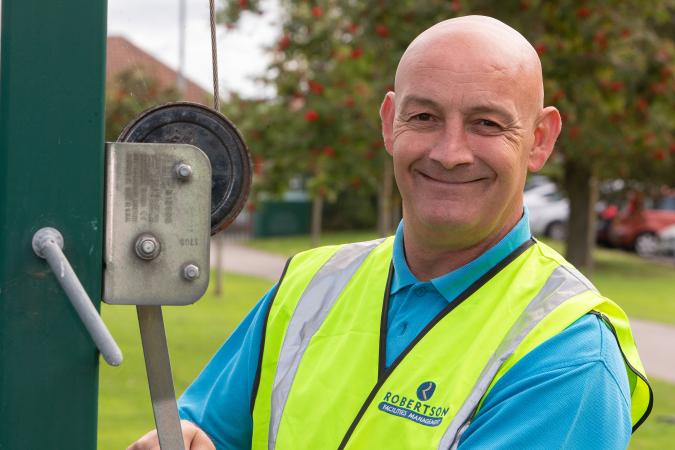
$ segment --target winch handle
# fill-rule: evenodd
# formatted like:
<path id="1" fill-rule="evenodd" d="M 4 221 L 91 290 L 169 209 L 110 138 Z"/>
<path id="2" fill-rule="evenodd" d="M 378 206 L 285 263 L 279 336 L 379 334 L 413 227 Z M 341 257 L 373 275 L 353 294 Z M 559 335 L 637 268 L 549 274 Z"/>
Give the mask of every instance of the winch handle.
<path id="1" fill-rule="evenodd" d="M 107 363 L 112 366 L 119 366 L 123 359 L 122 352 L 104 323 L 63 252 L 64 241 L 61 233 L 56 228 L 46 227 L 35 232 L 32 241 L 32 247 L 36 255 L 46 260 L 89 333 L 96 346 Z"/>

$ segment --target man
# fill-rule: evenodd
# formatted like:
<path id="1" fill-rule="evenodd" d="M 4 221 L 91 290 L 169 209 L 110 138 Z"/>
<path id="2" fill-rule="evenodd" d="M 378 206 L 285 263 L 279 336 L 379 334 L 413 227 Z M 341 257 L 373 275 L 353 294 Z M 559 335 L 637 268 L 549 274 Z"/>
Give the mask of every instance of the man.
<path id="1" fill-rule="evenodd" d="M 396 180 L 403 198 L 403 220 L 393 239 L 311 250 L 292 258 L 281 280 L 245 319 L 180 400 L 187 449 L 277 448 L 281 449 L 626 448 L 632 428 L 643 422 L 651 407 L 651 395 L 624 313 L 551 249 L 531 239 L 521 196 L 527 172 L 540 170 L 551 153 L 562 124 L 557 109 L 544 106 L 540 62 L 534 49 L 519 33 L 493 18 L 470 16 L 441 22 L 419 35 L 406 50 L 396 71 L 395 92 L 387 93 L 380 109 L 385 147 L 393 157 Z M 151 448 L 157 437 L 149 433 L 131 449 Z"/>

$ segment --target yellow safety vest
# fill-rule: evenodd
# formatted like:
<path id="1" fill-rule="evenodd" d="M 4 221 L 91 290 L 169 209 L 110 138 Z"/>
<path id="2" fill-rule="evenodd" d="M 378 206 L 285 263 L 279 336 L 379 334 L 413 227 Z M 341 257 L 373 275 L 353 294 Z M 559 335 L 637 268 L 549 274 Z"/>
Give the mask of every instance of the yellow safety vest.
<path id="1" fill-rule="evenodd" d="M 259 369 L 252 395 L 253 449 L 437 449 L 453 449 L 480 407 L 482 401 L 496 381 L 524 355 L 589 312 L 599 315 L 614 333 L 630 374 L 631 412 L 634 431 L 651 411 L 652 395 L 624 312 L 614 303 L 600 295 L 590 282 L 552 249 L 534 240 L 527 241 L 450 303 L 412 342 L 388 368 L 384 367 L 387 311 L 391 280 L 393 238 L 382 240 L 320 248 L 299 254 L 290 261 L 267 314 Z"/>

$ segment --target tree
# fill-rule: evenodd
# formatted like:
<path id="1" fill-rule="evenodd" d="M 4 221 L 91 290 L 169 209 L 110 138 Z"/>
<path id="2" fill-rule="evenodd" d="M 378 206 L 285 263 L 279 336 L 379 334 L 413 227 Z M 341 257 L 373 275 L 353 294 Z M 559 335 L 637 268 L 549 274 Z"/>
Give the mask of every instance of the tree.
<path id="1" fill-rule="evenodd" d="M 273 60 L 265 80 L 276 88 L 277 97 L 262 103 L 249 130 L 266 141 L 259 154 L 269 161 L 268 173 L 305 172 L 311 174 L 309 186 L 314 196 L 333 198 L 341 189 L 351 189 L 350 180 L 359 179 L 362 186 L 375 190 L 389 163 L 380 138 L 377 106 L 386 91 L 392 89 L 396 63 L 408 44 L 420 31 L 441 20 L 459 15 L 482 14 L 493 16 L 520 30 L 536 49 L 542 59 L 547 104 L 557 105 L 563 114 L 563 131 L 552 161 L 563 166 L 562 183 L 572 203 L 566 256 L 577 265 L 590 268 L 594 237 L 594 211 L 598 180 L 619 177 L 673 183 L 675 152 L 672 140 L 675 124 L 673 78 L 675 56 L 672 19 L 675 9 L 675 0 L 653 0 L 647 9 L 641 0 L 593 0 L 523 0 L 519 2 L 415 0 L 380 1 L 332 0 L 303 1 L 281 0 L 282 12 L 281 37 L 272 49 Z M 225 3 L 221 14 L 232 27 L 244 13 L 260 14 L 261 1 L 229 1 Z"/>
<path id="2" fill-rule="evenodd" d="M 105 137 L 107 141 L 116 141 L 122 130 L 140 113 L 152 107 L 177 100 L 179 96 L 176 89 L 161 89 L 154 78 L 139 68 L 121 71 L 107 86 L 105 102 Z"/>
<path id="3" fill-rule="evenodd" d="M 556 147 L 556 159 L 564 166 L 562 184 L 570 199 L 570 215 L 567 244 L 567 258 L 577 266 L 590 270 L 592 266 L 591 252 L 595 241 L 595 208 L 598 181 L 619 178 L 638 179 L 654 183 L 675 183 L 675 150 L 672 139 L 675 126 L 674 93 L 672 80 L 675 52 L 672 20 L 675 4 L 672 0 L 650 2 L 649 9 L 640 1 L 596 1 L 520 2 L 520 12 L 506 12 L 507 21 L 519 29 L 533 42 L 542 60 L 547 103 L 556 104 L 563 114 L 563 132 Z"/>

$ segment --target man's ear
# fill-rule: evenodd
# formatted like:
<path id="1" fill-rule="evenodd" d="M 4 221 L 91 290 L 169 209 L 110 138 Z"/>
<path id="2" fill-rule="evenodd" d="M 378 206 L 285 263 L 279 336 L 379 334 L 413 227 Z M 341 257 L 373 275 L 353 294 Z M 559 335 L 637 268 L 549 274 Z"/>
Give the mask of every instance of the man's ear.
<path id="1" fill-rule="evenodd" d="M 391 155 L 393 151 L 393 127 L 395 115 L 395 92 L 389 91 L 384 98 L 380 108 L 380 114 L 382 130 L 382 134 L 386 150 Z"/>
<path id="2" fill-rule="evenodd" d="M 528 170 L 532 172 L 538 171 L 542 168 L 552 152 L 556 141 L 560 133 L 562 124 L 560 113 L 555 107 L 550 106 L 543 109 L 534 130 L 534 142 L 528 156 Z"/>

